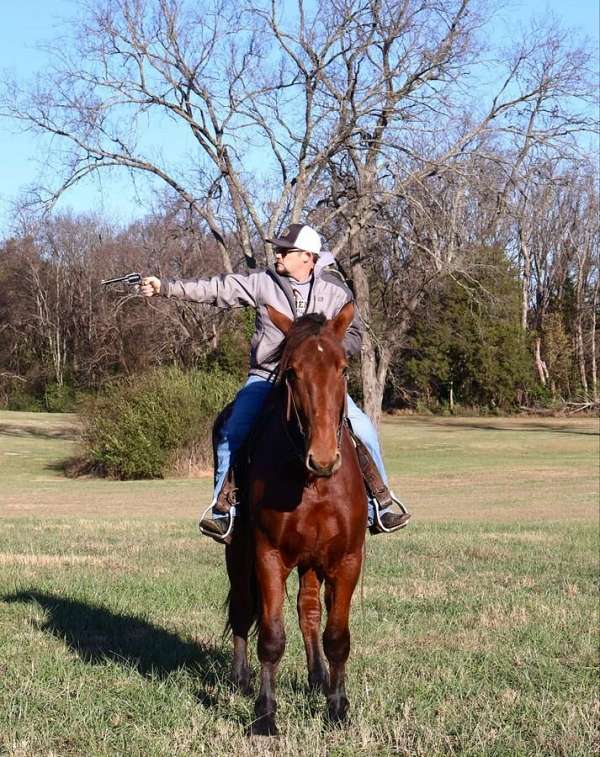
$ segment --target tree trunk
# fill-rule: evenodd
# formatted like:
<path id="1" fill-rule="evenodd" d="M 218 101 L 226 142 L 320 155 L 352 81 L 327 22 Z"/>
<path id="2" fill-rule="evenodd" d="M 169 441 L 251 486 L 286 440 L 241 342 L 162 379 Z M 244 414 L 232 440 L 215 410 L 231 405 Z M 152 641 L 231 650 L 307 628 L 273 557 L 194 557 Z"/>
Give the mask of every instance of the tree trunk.
<path id="1" fill-rule="evenodd" d="M 370 314 L 369 285 L 367 276 L 358 256 L 353 254 L 352 274 L 356 301 L 365 326 L 361 354 L 361 373 L 363 393 L 363 408 L 374 424 L 378 428 L 381 417 L 382 401 L 386 378 L 391 356 L 390 351 L 386 348 L 377 346 L 369 326 Z M 351 244 L 353 248 L 357 250 L 358 241 L 352 240 Z"/>
<path id="2" fill-rule="evenodd" d="M 537 335 L 535 339 L 534 350 L 535 362 L 539 377 L 541 382 L 543 386 L 546 386 L 549 374 L 545 363 L 541 357 L 541 337 Z"/>
<path id="3" fill-rule="evenodd" d="M 363 409 L 373 422 L 376 428 L 379 427 L 382 411 L 382 403 L 386 376 L 390 361 L 390 352 L 386 348 L 376 349 L 369 331 L 364 333 L 361 355 L 362 359 L 361 368 L 361 373 L 363 388 Z"/>
<path id="4" fill-rule="evenodd" d="M 583 333 L 584 303 L 584 283 L 587 261 L 587 255 L 585 250 L 577 255 L 577 277 L 575 293 L 575 304 L 576 308 L 575 321 L 575 339 L 576 353 L 580 379 L 584 395 L 585 402 L 588 400 L 588 386 L 585 361 L 585 353 Z"/>
<path id="5" fill-rule="evenodd" d="M 591 369 L 592 393 L 593 401 L 597 404 L 599 397 L 598 393 L 597 370 L 596 343 L 596 334 L 597 312 L 598 298 L 599 284 L 597 280 L 594 290 L 594 295 L 592 304 L 591 319 Z"/>
<path id="6" fill-rule="evenodd" d="M 521 315 L 521 327 L 524 334 L 527 332 L 529 298 L 529 286 L 531 274 L 531 262 L 529 250 L 522 238 L 522 233 L 520 229 L 519 233 L 520 243 L 520 252 L 522 264 Z"/>
<path id="7" fill-rule="evenodd" d="M 585 353 L 583 335 L 582 315 L 578 312 L 575 323 L 576 335 L 576 351 L 580 378 L 585 400 L 588 401 L 588 386 L 585 361 Z"/>

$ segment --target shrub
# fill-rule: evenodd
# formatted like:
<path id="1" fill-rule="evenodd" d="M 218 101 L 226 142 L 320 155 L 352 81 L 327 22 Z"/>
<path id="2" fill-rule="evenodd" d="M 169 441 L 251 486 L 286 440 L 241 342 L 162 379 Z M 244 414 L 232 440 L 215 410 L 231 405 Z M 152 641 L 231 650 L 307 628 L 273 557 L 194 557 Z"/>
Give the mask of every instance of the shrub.
<path id="1" fill-rule="evenodd" d="M 43 399 L 45 408 L 48 412 L 59 413 L 70 412 L 74 409 L 75 395 L 74 391 L 69 385 L 52 382 L 47 385 L 44 391 L 44 395 Z"/>
<path id="2" fill-rule="evenodd" d="M 216 368 L 236 378 L 240 383 L 244 382 L 248 374 L 251 339 L 255 329 L 255 311 L 251 308 L 245 308 L 241 310 L 233 310 L 228 314 L 229 322 L 220 335 L 217 348 L 206 357 L 206 364 L 208 368 Z"/>
<path id="3" fill-rule="evenodd" d="M 142 376 L 121 381 L 107 388 L 93 400 L 88 400 L 83 406 L 85 457 L 89 467 L 110 477 L 123 479 L 160 478 L 179 468 L 179 456 L 184 454 L 188 464 L 206 468 L 211 465 L 212 456 L 210 435 L 213 419 L 227 402 L 234 396 L 238 382 L 229 375 L 217 370 L 185 372 L 175 367 L 157 369 Z"/>
<path id="4" fill-rule="evenodd" d="M 44 410 L 42 403 L 39 398 L 35 396 L 32 392 L 18 385 L 13 385 L 2 399 L 2 407 L 8 410 L 17 411 L 38 412 Z"/>

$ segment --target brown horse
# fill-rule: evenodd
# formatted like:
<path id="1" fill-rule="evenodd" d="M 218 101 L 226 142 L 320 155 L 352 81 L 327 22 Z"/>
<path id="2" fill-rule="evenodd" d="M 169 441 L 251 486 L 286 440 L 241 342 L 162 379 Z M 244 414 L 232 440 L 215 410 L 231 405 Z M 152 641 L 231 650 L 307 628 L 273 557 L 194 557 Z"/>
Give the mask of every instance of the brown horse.
<path id="1" fill-rule="evenodd" d="M 269 306 L 270 319 L 285 334 L 277 384 L 253 444 L 246 477 L 246 500 L 226 553 L 230 587 L 228 621 L 234 640 L 233 681 L 244 689 L 248 689 L 247 635 L 255 622 L 258 629 L 258 656 L 261 664 L 260 689 L 255 706 L 256 718 L 253 733 L 275 734 L 275 675 L 285 647 L 283 612 L 286 578 L 297 567 L 300 581 L 297 608 L 307 656 L 309 686 L 322 688 L 327 696 L 329 718 L 333 721 L 345 720 L 349 704 L 345 690 L 345 667 L 350 649 L 349 614 L 351 599 L 361 570 L 367 513 L 367 496 L 353 443 L 345 420 L 346 384 L 345 374 L 347 363 L 342 339 L 353 317 L 354 307 L 350 302 L 330 322 L 320 315 L 308 315 L 294 322 Z M 324 581 L 327 618 L 321 645 L 321 586 Z"/>

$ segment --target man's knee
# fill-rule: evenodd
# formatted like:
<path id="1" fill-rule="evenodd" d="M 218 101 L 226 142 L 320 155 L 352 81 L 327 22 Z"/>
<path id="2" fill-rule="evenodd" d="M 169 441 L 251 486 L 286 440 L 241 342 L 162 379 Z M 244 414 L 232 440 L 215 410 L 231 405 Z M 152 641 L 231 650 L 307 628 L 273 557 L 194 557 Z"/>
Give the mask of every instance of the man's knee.
<path id="1" fill-rule="evenodd" d="M 237 451 L 247 438 L 251 430 L 252 424 L 243 424 L 239 422 L 226 422 L 223 427 L 220 436 L 220 443 L 227 443 L 230 453 Z"/>
<path id="2" fill-rule="evenodd" d="M 231 412 L 224 422 L 219 435 L 219 443 L 227 442 L 230 451 L 236 451 L 245 442 L 261 412 L 271 387 L 270 383 L 265 381 L 246 384 L 240 391 L 236 397 Z"/>
<path id="3" fill-rule="evenodd" d="M 372 423 L 367 415 L 356 407 L 356 412 L 348 415 L 350 424 L 354 433 L 367 447 L 372 448 L 377 447 L 377 433 Z"/>

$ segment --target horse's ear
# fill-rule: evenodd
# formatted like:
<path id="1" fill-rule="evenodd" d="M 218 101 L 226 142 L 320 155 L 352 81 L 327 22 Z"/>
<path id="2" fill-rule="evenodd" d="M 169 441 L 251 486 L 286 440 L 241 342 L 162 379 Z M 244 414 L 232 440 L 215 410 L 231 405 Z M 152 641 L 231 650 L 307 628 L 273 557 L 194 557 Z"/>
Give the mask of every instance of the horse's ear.
<path id="1" fill-rule="evenodd" d="M 355 308 L 354 307 L 354 302 L 350 301 L 344 305 L 337 315 L 331 322 L 331 327 L 336 337 L 340 341 L 342 341 L 350 324 L 351 324 L 354 317 Z"/>
<path id="2" fill-rule="evenodd" d="M 293 323 L 292 319 L 291 319 L 268 304 L 266 307 L 270 319 L 277 328 L 286 336 Z"/>

